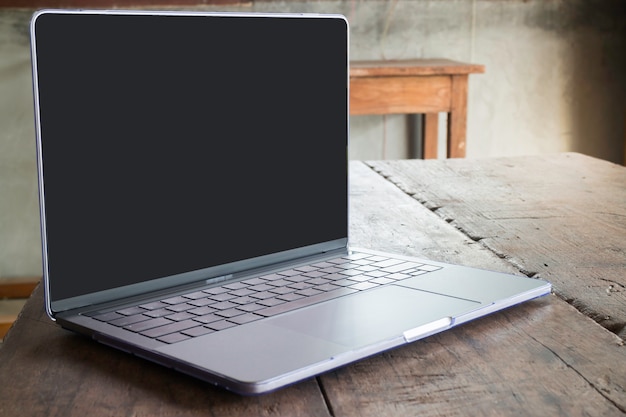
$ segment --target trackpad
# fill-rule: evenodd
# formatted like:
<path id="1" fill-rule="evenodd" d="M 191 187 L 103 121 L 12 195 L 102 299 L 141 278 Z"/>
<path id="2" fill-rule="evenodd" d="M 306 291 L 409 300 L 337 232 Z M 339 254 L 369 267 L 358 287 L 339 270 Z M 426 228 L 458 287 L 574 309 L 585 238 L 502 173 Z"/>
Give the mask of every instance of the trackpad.
<path id="1" fill-rule="evenodd" d="M 374 290 L 367 291 L 275 317 L 265 323 L 346 346 L 352 349 L 366 346 L 400 336 L 406 331 L 428 324 L 446 317 L 454 317 L 478 308 L 482 303 L 392 285 Z"/>

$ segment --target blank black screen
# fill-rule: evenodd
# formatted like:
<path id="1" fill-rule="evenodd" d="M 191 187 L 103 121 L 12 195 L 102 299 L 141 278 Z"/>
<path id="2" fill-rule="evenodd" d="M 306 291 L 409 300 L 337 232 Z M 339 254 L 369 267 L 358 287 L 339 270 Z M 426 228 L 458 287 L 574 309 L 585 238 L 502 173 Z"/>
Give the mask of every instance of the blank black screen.
<path id="1" fill-rule="evenodd" d="M 142 15 L 42 14 L 35 22 L 36 73 L 40 108 L 39 118 L 48 266 L 52 301 L 347 237 L 347 29 L 344 20 L 333 18 Z"/>

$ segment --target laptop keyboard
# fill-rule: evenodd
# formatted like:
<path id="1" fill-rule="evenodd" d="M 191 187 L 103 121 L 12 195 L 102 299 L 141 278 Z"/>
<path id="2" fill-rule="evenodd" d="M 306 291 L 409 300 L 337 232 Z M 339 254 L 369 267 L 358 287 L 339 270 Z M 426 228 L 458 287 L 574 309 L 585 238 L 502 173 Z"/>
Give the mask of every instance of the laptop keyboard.
<path id="1" fill-rule="evenodd" d="M 441 267 L 398 259 L 360 253 L 356 253 L 327 261 L 299 267 L 250 279 L 194 291 L 190 293 L 104 313 L 95 313 L 91 318 L 167 343 L 174 343 L 311 305 L 324 301 L 437 270 Z"/>

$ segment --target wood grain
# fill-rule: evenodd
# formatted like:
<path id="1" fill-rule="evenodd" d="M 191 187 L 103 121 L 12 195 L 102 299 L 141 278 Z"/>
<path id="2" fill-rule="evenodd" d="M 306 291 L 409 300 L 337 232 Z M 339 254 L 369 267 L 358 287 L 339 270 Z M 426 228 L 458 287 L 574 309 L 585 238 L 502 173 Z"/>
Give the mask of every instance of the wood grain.
<path id="1" fill-rule="evenodd" d="M 362 77 L 350 79 L 350 114 L 356 115 L 371 114 L 429 113 L 446 111 L 450 110 L 450 100 L 451 82 L 450 77 L 444 76 L 407 76 L 405 77 Z"/>
<path id="2" fill-rule="evenodd" d="M 452 77 L 452 88 L 450 111 L 448 122 L 448 127 L 447 154 L 449 158 L 464 158 L 466 153 L 466 139 L 467 117 L 468 75 L 456 75 Z"/>
<path id="3" fill-rule="evenodd" d="M 376 61 L 371 60 L 357 61 L 351 61 L 350 66 L 350 77 L 396 76 L 405 76 L 414 75 L 419 76 L 442 75 L 450 75 L 478 73 L 485 73 L 485 68 L 483 65 L 459 62 L 447 59 L 436 58 L 432 59 L 420 59 Z"/>
<path id="4" fill-rule="evenodd" d="M 41 277 L 0 277 L 0 298 L 28 298 L 41 279 Z"/>
<path id="5" fill-rule="evenodd" d="M 394 161 L 371 163 L 372 167 L 473 240 L 530 275 L 538 274 L 552 282 L 558 295 L 587 315 L 622 337 L 626 335 L 626 168 L 578 154 L 468 160 L 450 160 L 442 163 Z"/>
<path id="6" fill-rule="evenodd" d="M 423 159 L 436 159 L 438 152 L 438 113 L 425 113 L 423 120 L 423 130 L 422 134 L 423 138 Z"/>

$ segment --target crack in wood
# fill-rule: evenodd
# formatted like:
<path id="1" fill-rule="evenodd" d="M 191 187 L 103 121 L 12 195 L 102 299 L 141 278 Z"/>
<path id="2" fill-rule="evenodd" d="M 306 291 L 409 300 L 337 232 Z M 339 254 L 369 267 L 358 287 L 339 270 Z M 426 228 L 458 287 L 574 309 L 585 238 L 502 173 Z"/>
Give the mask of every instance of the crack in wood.
<path id="1" fill-rule="evenodd" d="M 626 413 L 626 407 L 622 406 L 608 396 L 610 389 L 606 388 L 598 387 L 595 383 L 591 381 L 581 372 L 569 363 L 554 350 L 545 344 L 540 341 L 535 337 L 527 332 L 525 332 L 528 336 L 540 345 L 546 349 L 558 359 L 562 363 L 569 369 L 576 373 L 582 379 L 596 392 L 615 407 L 623 413 Z"/>
<path id="2" fill-rule="evenodd" d="M 315 377 L 318 387 L 319 387 L 322 398 L 326 406 L 326 408 L 330 417 L 335 417 L 335 414 L 333 408 L 331 399 L 330 399 L 325 386 L 323 382 L 323 380 L 320 376 L 316 376 L 318 377 Z"/>

